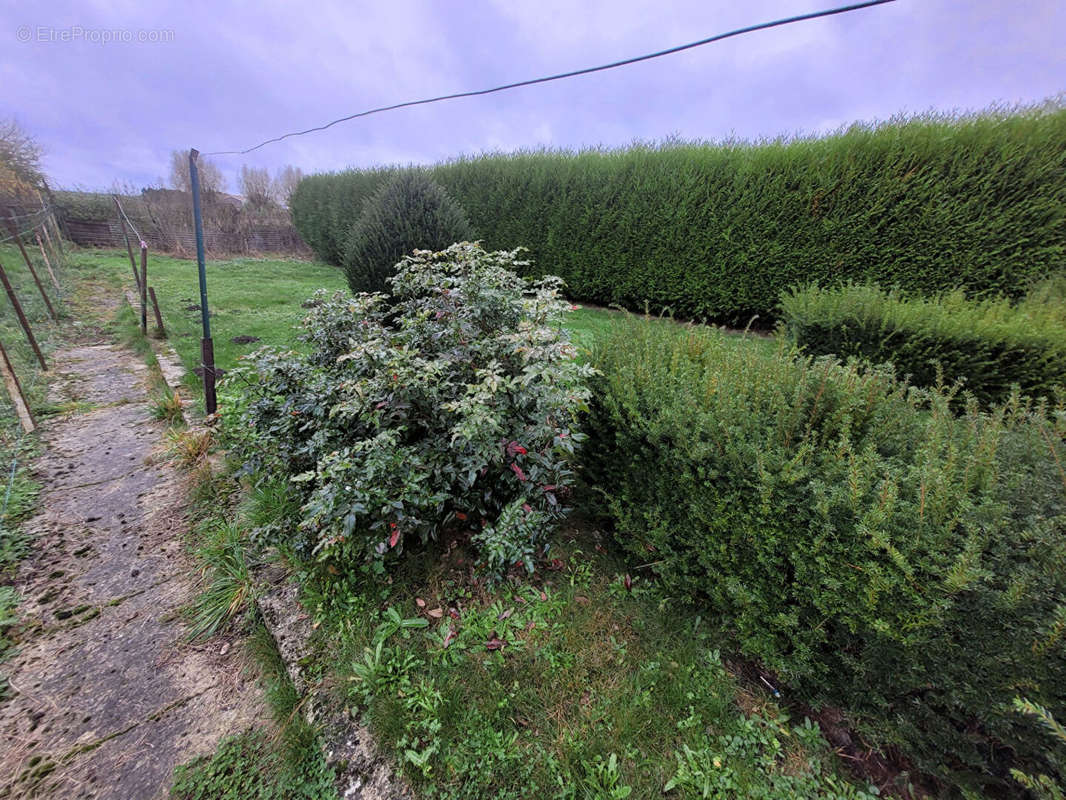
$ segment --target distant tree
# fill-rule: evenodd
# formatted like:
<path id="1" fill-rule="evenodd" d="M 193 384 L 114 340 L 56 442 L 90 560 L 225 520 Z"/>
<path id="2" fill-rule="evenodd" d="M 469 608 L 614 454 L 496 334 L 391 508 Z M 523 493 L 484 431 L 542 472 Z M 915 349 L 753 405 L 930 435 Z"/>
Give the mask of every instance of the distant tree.
<path id="1" fill-rule="evenodd" d="M 239 178 L 239 190 L 248 205 L 255 210 L 264 210 L 276 206 L 274 188 L 267 168 L 259 168 L 242 165 Z"/>
<path id="2" fill-rule="evenodd" d="M 206 195 L 225 192 L 226 187 L 226 181 L 220 168 L 201 154 L 197 161 L 201 192 Z M 191 192 L 191 183 L 188 159 L 189 151 L 177 150 L 171 153 L 171 168 L 170 183 L 173 188 L 186 192 Z"/>
<path id="3" fill-rule="evenodd" d="M 38 142 L 13 119 L 0 120 L 0 194 L 13 198 L 24 196 L 34 198 L 36 190 L 47 190 L 47 183 L 40 164 L 42 149 Z"/>
<path id="4" fill-rule="evenodd" d="M 288 208 L 290 199 L 296 187 L 303 178 L 304 174 L 300 168 L 290 165 L 286 165 L 277 171 L 274 181 L 274 195 L 276 202 Z"/>

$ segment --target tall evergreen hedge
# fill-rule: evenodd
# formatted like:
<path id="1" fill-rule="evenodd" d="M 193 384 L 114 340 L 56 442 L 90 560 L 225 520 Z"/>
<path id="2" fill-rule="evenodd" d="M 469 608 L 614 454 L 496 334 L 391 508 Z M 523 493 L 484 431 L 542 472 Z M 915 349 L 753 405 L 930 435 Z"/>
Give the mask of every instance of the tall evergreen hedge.
<path id="1" fill-rule="evenodd" d="M 826 286 L 845 280 L 898 286 L 905 291 L 927 294 L 958 286 L 972 293 L 999 292 L 1015 296 L 1036 278 L 1061 266 L 1066 249 L 1066 107 L 1052 104 L 1021 110 L 993 110 L 975 115 L 931 115 L 852 127 L 830 136 L 749 144 L 670 143 L 617 150 L 535 151 L 457 159 L 431 168 L 431 174 L 464 209 L 489 249 L 529 246 L 533 263 L 565 278 L 575 299 L 634 308 L 671 309 L 676 315 L 737 323 L 759 314 L 765 323 L 774 318 L 779 295 L 792 285 L 816 282 Z M 309 177 L 293 199 L 293 220 L 320 257 L 339 264 L 336 240 L 347 232 L 382 170 Z"/>

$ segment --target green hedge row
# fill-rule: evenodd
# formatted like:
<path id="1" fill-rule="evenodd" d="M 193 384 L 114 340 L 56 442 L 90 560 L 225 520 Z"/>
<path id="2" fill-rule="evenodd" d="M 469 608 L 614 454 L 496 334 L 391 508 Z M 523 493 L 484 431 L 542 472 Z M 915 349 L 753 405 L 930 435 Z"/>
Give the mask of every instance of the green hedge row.
<path id="1" fill-rule="evenodd" d="M 537 269 L 563 276 L 574 299 L 639 309 L 670 309 L 678 316 L 744 324 L 755 313 L 766 323 L 775 316 L 779 295 L 790 286 L 817 282 L 827 286 L 847 279 L 893 285 L 924 295 L 954 287 L 1016 295 L 1035 278 L 1061 266 L 1066 249 L 1066 108 L 1051 105 L 1013 112 L 996 110 L 970 116 L 928 116 L 853 127 L 831 136 L 754 144 L 669 143 L 618 150 L 538 151 L 458 159 L 429 168 L 432 176 L 461 204 L 488 249 L 528 246 Z M 338 245 L 360 213 L 362 200 L 381 177 L 381 170 L 309 177 L 291 203 L 296 225 L 321 258 L 339 264 Z"/>
<path id="2" fill-rule="evenodd" d="M 781 318 L 786 333 L 803 350 L 811 355 L 834 354 L 844 358 L 857 355 L 875 363 L 892 362 L 900 373 L 919 386 L 931 387 L 941 379 L 948 385 L 960 380 L 964 391 L 972 393 L 984 405 L 1005 401 L 1016 384 L 1024 394 L 1054 398 L 1056 391 L 1066 386 L 1066 321 L 1062 305 L 1032 301 L 1013 305 L 1004 300 L 969 301 L 959 292 L 925 298 L 904 298 L 899 292 L 852 284 L 830 289 L 813 286 L 788 292 L 781 300 Z"/>
<path id="3" fill-rule="evenodd" d="M 960 418 L 953 414 L 944 395 L 916 390 L 883 371 L 796 356 L 783 342 L 777 351 L 704 330 L 678 330 L 633 320 L 593 348 L 594 399 L 583 457 L 588 480 L 614 524 L 617 539 L 641 564 L 650 564 L 671 591 L 703 604 L 744 654 L 776 672 L 794 697 L 847 710 L 860 732 L 880 746 L 899 746 L 918 767 L 954 785 L 1017 792 L 1006 770 L 1021 763 L 1050 774 L 1045 734 L 1009 708 L 1019 693 L 1066 717 L 1066 462 L 1066 417 L 1018 404 L 988 414 L 971 409 Z"/>

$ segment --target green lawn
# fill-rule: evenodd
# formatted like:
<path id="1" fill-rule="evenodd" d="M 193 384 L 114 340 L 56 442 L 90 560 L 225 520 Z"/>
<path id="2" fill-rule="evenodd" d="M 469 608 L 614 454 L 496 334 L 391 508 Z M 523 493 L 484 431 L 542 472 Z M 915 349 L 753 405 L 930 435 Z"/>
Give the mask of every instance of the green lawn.
<path id="1" fill-rule="evenodd" d="M 262 258 L 238 258 L 227 260 L 207 260 L 208 301 L 216 365 L 227 370 L 236 365 L 240 357 L 265 345 L 292 346 L 294 331 L 304 312 L 301 305 L 316 289 L 348 290 L 344 275 L 338 268 L 316 261 Z M 201 319 L 196 261 L 149 254 L 149 285 L 155 288 L 170 341 L 189 370 L 200 364 Z M 80 250 L 73 260 L 80 275 L 105 280 L 117 287 L 133 288 L 132 273 L 126 252 L 115 250 Z M 589 347 L 623 312 L 579 306 L 566 323 L 579 347 Z M 732 334 L 737 343 L 773 348 L 774 340 L 764 336 Z M 190 371 L 185 380 L 198 394 L 201 381 Z M 256 342 L 234 342 L 238 337 L 256 337 Z M 655 324 L 676 324 L 671 321 L 654 318 Z"/>

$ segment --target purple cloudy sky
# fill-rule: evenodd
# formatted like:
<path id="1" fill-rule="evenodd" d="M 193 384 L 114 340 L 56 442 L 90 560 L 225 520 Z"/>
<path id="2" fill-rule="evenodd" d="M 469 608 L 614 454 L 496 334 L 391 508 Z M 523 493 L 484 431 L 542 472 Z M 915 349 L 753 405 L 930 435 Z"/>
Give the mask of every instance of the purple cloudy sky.
<path id="1" fill-rule="evenodd" d="M 832 0 L 681 0 L 670 2 L 643 0 L 390 0 L 386 2 L 202 3 L 161 0 L 54 0 L 35 4 L 0 0 L 0 118 L 13 116 L 45 145 L 47 169 L 56 186 L 104 189 L 122 181 L 140 187 L 165 179 L 170 150 L 194 146 L 204 151 L 243 148 L 275 135 L 377 105 L 493 85 L 600 63 L 674 45 L 757 22 L 843 4 Z M 430 162 L 466 153 L 543 146 L 623 145 L 636 139 L 758 137 L 830 130 L 855 120 L 884 119 L 900 112 L 982 108 L 994 103 L 1031 103 L 1066 91 L 1066 1 L 1054 0 L 900 0 L 893 4 L 740 37 L 659 60 L 539 87 L 388 113 L 268 147 L 249 156 L 218 158 L 234 191 L 241 163 L 272 168 L 291 162 L 308 172 L 389 162 Z M 170 42 L 87 42 L 112 30 L 163 32 Z M 47 41 L 80 35 L 81 41 Z"/>

